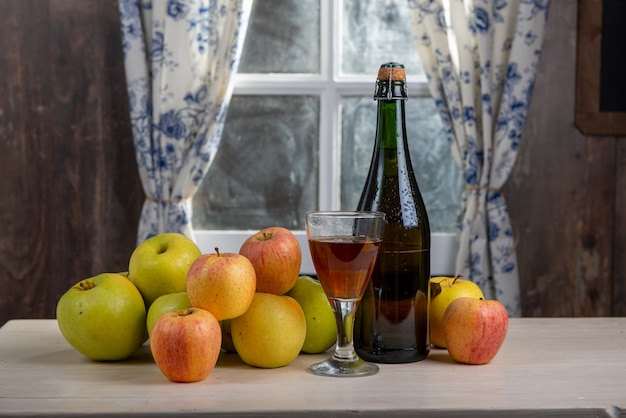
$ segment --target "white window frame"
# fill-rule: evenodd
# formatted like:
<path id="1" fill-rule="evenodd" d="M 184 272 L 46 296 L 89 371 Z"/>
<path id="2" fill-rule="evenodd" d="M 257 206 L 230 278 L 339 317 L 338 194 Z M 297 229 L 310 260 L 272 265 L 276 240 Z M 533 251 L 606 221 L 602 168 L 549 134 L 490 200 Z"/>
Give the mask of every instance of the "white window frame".
<path id="1" fill-rule="evenodd" d="M 320 210 L 335 210 L 340 208 L 340 187 L 341 149 L 339 140 L 341 133 L 341 100 L 342 96 L 373 95 L 374 81 L 371 76 L 345 76 L 340 70 L 341 42 L 333 42 L 334 33 L 341 39 L 342 1 L 320 0 L 320 37 L 321 69 L 320 74 L 236 74 L 233 95 L 312 95 L 320 97 L 319 146 L 319 188 L 318 195 Z M 458 247 L 456 234 L 433 232 L 431 243 L 431 275 L 455 275 L 455 260 Z M 195 239 L 203 253 L 214 252 L 214 247 L 219 247 L 221 252 L 238 252 L 243 241 L 258 230 L 194 230 Z M 315 274 L 308 248 L 305 231 L 293 231 L 301 244 L 303 256 L 301 274 Z M 411 94 L 415 96 L 429 96 L 426 77 L 412 77 L 407 74 L 407 82 L 411 87 Z"/>

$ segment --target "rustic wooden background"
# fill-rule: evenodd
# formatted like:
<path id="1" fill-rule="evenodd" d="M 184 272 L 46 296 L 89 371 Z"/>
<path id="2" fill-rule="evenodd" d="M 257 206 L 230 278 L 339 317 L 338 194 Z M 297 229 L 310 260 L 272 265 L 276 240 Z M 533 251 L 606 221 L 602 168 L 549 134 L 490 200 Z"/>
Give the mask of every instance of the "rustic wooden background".
<path id="1" fill-rule="evenodd" d="M 58 297 L 74 282 L 102 271 L 124 271 L 135 243 L 136 225 L 143 197 L 135 164 L 128 118 L 117 3 L 109 0 L 0 0 L 0 173 L 0 325 L 13 318 L 53 318 Z M 552 1 L 542 60 L 517 164 L 505 190 L 517 233 L 524 316 L 626 316 L 626 139 L 608 136 L 591 138 L 580 133 L 574 125 L 576 80 L 577 0 Z"/>
<path id="2" fill-rule="evenodd" d="M 29 0 L 0 0 L 0 165 L 0 324 L 12 318 L 54 317 L 56 300 L 72 283 L 97 272 L 126 270 L 129 255 L 134 247 L 137 221 L 143 196 L 136 167 L 130 130 L 117 5 L 115 1 Z"/>

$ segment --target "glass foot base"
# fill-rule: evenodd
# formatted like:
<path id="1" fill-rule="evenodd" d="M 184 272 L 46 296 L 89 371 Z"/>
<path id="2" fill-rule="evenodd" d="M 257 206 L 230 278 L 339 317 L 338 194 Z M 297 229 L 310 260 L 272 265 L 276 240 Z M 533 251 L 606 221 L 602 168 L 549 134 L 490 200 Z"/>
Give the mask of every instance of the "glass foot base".
<path id="1" fill-rule="evenodd" d="M 349 361 L 342 361 L 331 357 L 326 360 L 312 365 L 309 369 L 311 373 L 322 376 L 341 377 L 354 377 L 367 376 L 376 374 L 379 370 L 377 365 L 367 362 L 359 358 Z"/>

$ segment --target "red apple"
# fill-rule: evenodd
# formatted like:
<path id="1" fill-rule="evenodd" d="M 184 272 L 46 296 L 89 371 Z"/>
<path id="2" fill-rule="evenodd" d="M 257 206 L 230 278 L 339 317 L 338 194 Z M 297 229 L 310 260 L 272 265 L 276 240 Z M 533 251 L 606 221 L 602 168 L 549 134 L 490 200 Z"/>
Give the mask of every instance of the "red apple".
<path id="1" fill-rule="evenodd" d="M 258 292 L 282 295 L 289 291 L 295 284 L 299 276 L 302 258 L 301 248 L 297 239 L 293 233 L 286 228 L 278 227 L 270 227 L 262 230 L 247 239 L 242 245 L 239 252 L 251 261 L 255 269 L 257 281 L 256 291 Z"/>
<path id="2" fill-rule="evenodd" d="M 485 364 L 491 361 L 496 355 L 504 341 L 508 330 L 508 314 L 503 304 L 495 300 L 487 300 L 468 297 L 462 297 L 452 301 L 444 313 L 444 333 L 446 346 L 451 357 L 457 362 L 469 364 Z"/>
<path id="3" fill-rule="evenodd" d="M 203 380 L 211 373 L 215 366 L 220 352 L 222 334 L 218 320 L 208 311 L 195 308 L 189 308 L 164 314 L 154 323 L 150 338 L 150 347 L 155 361 L 162 373 L 170 380 L 176 382 L 194 382 Z"/>
<path id="4" fill-rule="evenodd" d="M 234 318 L 243 315 L 248 309 L 254 297 L 256 286 L 256 274 L 253 265 L 245 256 L 235 253 L 220 253 L 216 247 L 216 253 L 202 255 L 193 262 L 187 274 L 186 287 L 187 295 L 192 306 L 198 308 L 204 309 L 210 312 L 220 321 Z"/>
<path id="5" fill-rule="evenodd" d="M 455 300 L 462 297 L 471 297 L 475 299 L 484 298 L 481 288 L 473 282 L 461 278 L 461 276 L 453 277 L 438 276 L 430 278 L 429 290 L 430 294 L 429 315 L 429 333 L 430 343 L 441 348 L 446 348 L 444 334 L 444 325 L 443 318 L 446 310 L 450 303 Z"/>

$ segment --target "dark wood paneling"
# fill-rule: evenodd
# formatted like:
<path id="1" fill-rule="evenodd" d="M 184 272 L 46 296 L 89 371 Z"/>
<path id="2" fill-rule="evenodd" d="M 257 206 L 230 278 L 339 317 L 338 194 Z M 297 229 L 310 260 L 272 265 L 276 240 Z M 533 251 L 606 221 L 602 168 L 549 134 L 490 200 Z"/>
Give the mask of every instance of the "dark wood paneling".
<path id="1" fill-rule="evenodd" d="M 612 297 L 613 303 L 612 316 L 626 316 L 626 137 L 621 137 L 617 143 L 617 160 L 615 168 L 616 184 L 615 191 L 616 195 L 615 204 L 615 216 L 614 249 L 614 267 Z"/>
<path id="2" fill-rule="evenodd" d="M 0 245 L 0 325 L 10 318 L 53 317 L 57 298 L 71 285 L 81 279 L 101 272 L 125 270 L 136 239 L 136 226 L 143 194 L 139 183 L 129 126 L 117 4 L 111 1 L 80 1 L 0 0 L 0 16 L 4 17 L 0 31 L 0 183 L 3 197 L 0 201 L 1 224 Z"/>
<path id="3" fill-rule="evenodd" d="M 576 79 L 577 0 L 552 2 L 545 38 L 544 48 L 517 164 L 506 187 L 510 212 L 519 233 L 518 257 L 521 279 L 523 316 L 598 316 L 611 315 L 613 276 L 613 242 L 614 238 L 616 137 L 586 137 L 574 126 Z"/>

